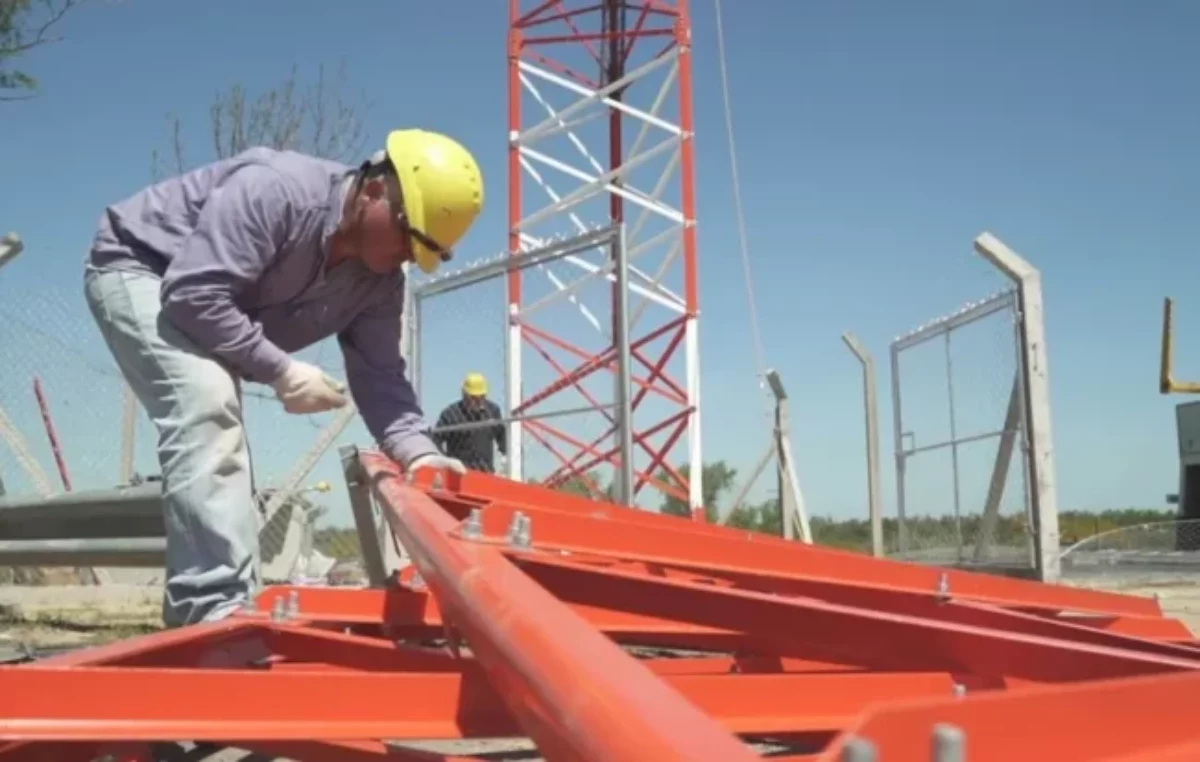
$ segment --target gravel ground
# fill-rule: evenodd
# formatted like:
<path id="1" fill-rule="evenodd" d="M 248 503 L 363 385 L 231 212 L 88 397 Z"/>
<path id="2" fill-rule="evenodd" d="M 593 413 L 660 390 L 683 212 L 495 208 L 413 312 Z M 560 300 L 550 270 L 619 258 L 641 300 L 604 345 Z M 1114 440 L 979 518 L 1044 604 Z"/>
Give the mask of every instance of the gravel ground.
<path id="1" fill-rule="evenodd" d="M 1184 623 L 1196 637 L 1200 637 L 1200 580 L 1192 579 L 1172 579 L 1166 578 L 1147 580 L 1143 578 L 1124 578 L 1102 577 L 1104 578 L 1073 580 L 1070 584 L 1091 589 L 1099 589 L 1146 597 L 1157 597 L 1161 608 L 1166 616 L 1178 619 Z"/>

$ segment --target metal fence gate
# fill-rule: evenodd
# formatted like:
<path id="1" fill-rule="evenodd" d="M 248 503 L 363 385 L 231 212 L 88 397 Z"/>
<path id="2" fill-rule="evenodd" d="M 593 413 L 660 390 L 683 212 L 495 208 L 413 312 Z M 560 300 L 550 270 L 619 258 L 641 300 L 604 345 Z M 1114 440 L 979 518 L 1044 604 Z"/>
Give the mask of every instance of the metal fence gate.
<path id="1" fill-rule="evenodd" d="M 891 346 L 892 387 L 897 478 L 897 531 L 895 552 L 906 557 L 938 563 L 990 562 L 1031 564 L 1028 531 L 1029 500 L 1022 455 L 1013 462 L 1013 451 L 1028 452 L 1021 424 L 1026 405 L 1021 389 L 1015 335 L 1018 325 L 1015 295 L 1006 290 L 938 319 L 894 341 Z M 983 472 L 990 461 L 990 475 Z"/>
<path id="2" fill-rule="evenodd" d="M 887 544 L 889 553 L 914 561 L 995 568 L 1050 580 L 1058 578 L 1059 550 L 1040 278 L 1038 271 L 986 232 L 975 240 L 975 249 L 1016 284 L 895 339 L 890 348 L 897 511 L 895 529 Z"/>

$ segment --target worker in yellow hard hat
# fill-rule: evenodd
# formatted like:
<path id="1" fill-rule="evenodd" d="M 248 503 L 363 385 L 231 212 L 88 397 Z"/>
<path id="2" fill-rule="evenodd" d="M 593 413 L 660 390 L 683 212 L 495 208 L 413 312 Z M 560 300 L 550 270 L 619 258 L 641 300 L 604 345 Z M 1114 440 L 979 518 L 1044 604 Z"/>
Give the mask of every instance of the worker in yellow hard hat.
<path id="1" fill-rule="evenodd" d="M 104 209 L 84 268 L 85 296 L 102 334 L 124 376 L 157 427 L 167 545 L 164 620 L 170 626 L 220 619 L 253 595 L 258 583 L 258 543 L 249 454 L 242 424 L 241 382 L 269 385 L 288 414 L 311 414 L 343 407 L 350 402 L 342 383 L 291 354 L 335 335 L 342 350 L 348 387 L 368 428 L 383 450 L 407 470 L 422 466 L 464 471 L 463 463 L 441 453 L 429 435 L 399 352 L 405 262 L 432 273 L 446 260 L 482 210 L 484 188 L 478 164 L 467 149 L 449 136 L 418 129 L 390 131 L 381 150 L 355 167 L 293 152 L 257 147 L 160 182 Z"/>
<path id="2" fill-rule="evenodd" d="M 470 372 L 464 377 L 461 398 L 442 411 L 432 432 L 433 439 L 446 455 L 461 462 L 469 469 L 491 473 L 495 473 L 494 460 L 494 446 L 503 456 L 507 456 L 506 430 L 499 407 L 487 397 L 488 387 L 486 378 L 479 372 Z"/>

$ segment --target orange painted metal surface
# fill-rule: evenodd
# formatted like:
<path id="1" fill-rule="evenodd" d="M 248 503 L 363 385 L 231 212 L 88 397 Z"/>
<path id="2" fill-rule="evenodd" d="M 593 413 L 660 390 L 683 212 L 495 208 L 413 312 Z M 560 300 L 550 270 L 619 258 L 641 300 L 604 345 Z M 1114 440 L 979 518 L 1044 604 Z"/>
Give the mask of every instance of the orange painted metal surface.
<path id="1" fill-rule="evenodd" d="M 968 759 L 1142 760 L 1195 758 L 1200 739 L 1187 710 L 1200 691 L 1200 650 L 1190 632 L 1149 600 L 883 561 L 604 504 L 484 475 L 421 473 L 410 483 L 379 453 L 359 453 L 375 497 L 413 564 L 380 590 L 273 586 L 232 618 L 0 669 L 0 760 L 149 760 L 151 742 L 189 739 L 309 762 L 400 760 L 464 762 L 484 758 L 386 746 L 383 741 L 531 737 L 548 760 L 749 760 L 770 748 L 773 759 L 842 760 L 868 749 L 884 762 L 931 761 L 935 744 L 964 743 Z"/>

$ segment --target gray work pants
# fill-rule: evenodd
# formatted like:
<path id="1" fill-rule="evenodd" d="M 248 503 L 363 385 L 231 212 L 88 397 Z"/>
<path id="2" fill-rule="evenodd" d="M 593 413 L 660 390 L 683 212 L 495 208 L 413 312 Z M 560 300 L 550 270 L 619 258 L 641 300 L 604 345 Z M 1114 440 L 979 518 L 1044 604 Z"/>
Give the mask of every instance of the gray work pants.
<path id="1" fill-rule="evenodd" d="M 244 428 L 238 382 L 224 366 L 200 349 L 161 315 L 160 278 L 149 273 L 99 269 L 88 266 L 85 272 L 85 297 L 105 340 L 129 386 L 145 408 L 158 432 L 157 452 L 161 469 L 166 540 L 166 571 L 162 619 L 169 628 L 226 617 L 254 594 L 258 584 L 258 519 L 253 501 L 250 457 Z"/>

